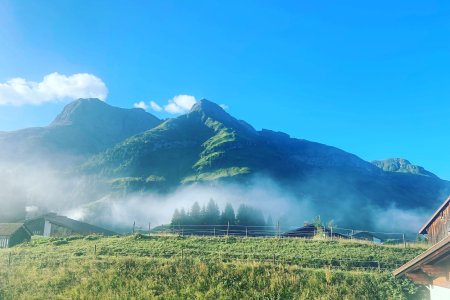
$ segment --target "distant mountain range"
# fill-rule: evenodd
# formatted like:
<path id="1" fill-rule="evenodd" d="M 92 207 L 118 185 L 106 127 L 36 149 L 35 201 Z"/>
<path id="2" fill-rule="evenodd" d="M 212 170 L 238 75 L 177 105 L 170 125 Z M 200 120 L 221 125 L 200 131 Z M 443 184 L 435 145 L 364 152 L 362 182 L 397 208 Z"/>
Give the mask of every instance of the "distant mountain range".
<path id="1" fill-rule="evenodd" d="M 334 147 L 301 139 L 292 138 L 287 134 L 264 129 L 259 132 L 245 121 L 237 120 L 218 105 L 207 100 L 201 100 L 187 114 L 163 121 L 140 109 L 128 109 L 116 108 L 96 99 L 83 99 L 69 104 L 49 126 L 41 128 L 32 128 L 0 134 L 0 146 L 5 150 L 2 155 L 18 155 L 37 151 L 48 154 L 77 155 L 84 159 L 81 167 L 77 166 L 77 172 L 106 178 L 111 184 L 111 193 L 119 192 L 126 193 L 155 191 L 164 193 L 184 185 L 229 182 L 248 184 L 256 177 L 268 177 L 299 199 L 307 198 L 328 207 L 337 207 L 352 198 L 352 203 L 370 203 L 382 207 L 394 206 L 407 209 L 434 207 L 450 189 L 450 182 L 441 179 L 430 172 L 403 159 L 390 159 L 381 161 L 367 162 L 352 154 Z"/>

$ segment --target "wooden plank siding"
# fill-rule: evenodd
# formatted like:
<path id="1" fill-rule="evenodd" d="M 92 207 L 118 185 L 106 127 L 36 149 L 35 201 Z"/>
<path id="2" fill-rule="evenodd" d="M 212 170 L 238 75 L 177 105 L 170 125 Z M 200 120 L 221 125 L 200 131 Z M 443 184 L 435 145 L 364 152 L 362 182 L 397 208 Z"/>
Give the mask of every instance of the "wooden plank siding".
<path id="1" fill-rule="evenodd" d="M 427 230 L 428 239 L 428 243 L 432 245 L 436 244 L 437 243 L 447 237 L 449 232 L 450 226 L 450 205 L 447 205 L 439 214 L 437 218 L 432 222 Z"/>

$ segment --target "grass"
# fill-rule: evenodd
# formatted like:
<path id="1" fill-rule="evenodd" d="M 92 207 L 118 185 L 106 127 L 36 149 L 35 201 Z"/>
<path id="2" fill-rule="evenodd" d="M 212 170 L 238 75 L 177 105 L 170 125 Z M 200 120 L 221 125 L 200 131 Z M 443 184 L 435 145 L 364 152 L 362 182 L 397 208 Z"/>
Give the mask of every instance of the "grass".
<path id="1" fill-rule="evenodd" d="M 155 236 L 149 237 L 138 235 L 129 237 L 74 237 L 65 239 L 45 238 L 35 239 L 30 243 L 13 248 L 0 250 L 0 299 L 297 299 L 410 299 L 422 297 L 425 290 L 414 285 L 406 279 L 394 279 L 390 272 L 397 266 L 424 251 L 424 247 L 414 246 L 404 248 L 397 246 L 380 246 L 366 243 L 316 240 L 261 238 L 234 238 Z"/>

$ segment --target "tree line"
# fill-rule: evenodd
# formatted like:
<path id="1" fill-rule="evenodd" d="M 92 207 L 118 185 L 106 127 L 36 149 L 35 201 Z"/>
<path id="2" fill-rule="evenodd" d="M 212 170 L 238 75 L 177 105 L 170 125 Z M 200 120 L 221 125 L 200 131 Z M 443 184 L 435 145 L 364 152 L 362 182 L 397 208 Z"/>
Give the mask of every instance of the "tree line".
<path id="1" fill-rule="evenodd" d="M 222 211 L 214 200 L 210 199 L 206 205 L 200 206 L 198 202 L 194 203 L 191 208 L 187 211 L 183 208 L 175 210 L 172 218 L 171 225 L 232 225 L 255 226 L 273 226 L 273 222 L 270 215 L 266 221 L 261 210 L 247 205 L 241 204 L 238 208 L 236 214 L 232 205 L 228 202 Z"/>

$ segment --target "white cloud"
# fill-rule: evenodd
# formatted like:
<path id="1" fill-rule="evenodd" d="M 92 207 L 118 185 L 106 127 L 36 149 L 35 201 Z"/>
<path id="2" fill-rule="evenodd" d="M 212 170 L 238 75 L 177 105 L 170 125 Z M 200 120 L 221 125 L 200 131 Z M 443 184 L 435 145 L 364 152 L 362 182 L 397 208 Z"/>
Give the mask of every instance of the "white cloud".
<path id="1" fill-rule="evenodd" d="M 159 112 L 163 110 L 161 106 L 159 106 L 156 102 L 152 101 L 150 102 L 150 106 L 154 111 Z"/>
<path id="2" fill-rule="evenodd" d="M 229 109 L 229 106 L 225 104 L 221 104 L 219 105 L 222 109 L 227 110 Z"/>
<path id="3" fill-rule="evenodd" d="M 140 108 L 146 110 L 148 109 L 148 105 L 143 101 L 139 101 L 141 102 L 136 103 L 135 102 L 133 106 L 136 108 Z"/>
<path id="4" fill-rule="evenodd" d="M 41 82 L 37 82 L 29 81 L 23 78 L 13 78 L 4 83 L 0 83 L 0 105 L 11 105 L 15 106 L 28 105 L 37 105 L 48 102 L 54 102 L 63 101 L 68 99 L 89 98 L 97 98 L 104 101 L 108 94 L 108 90 L 104 82 L 99 78 L 91 74 L 85 73 L 79 73 L 68 76 L 55 72 L 45 76 Z"/>
<path id="5" fill-rule="evenodd" d="M 167 105 L 164 106 L 164 110 L 169 113 L 174 114 L 180 114 L 188 112 L 192 107 L 197 102 L 194 96 L 186 95 L 178 95 L 173 98 L 169 100 Z"/>

